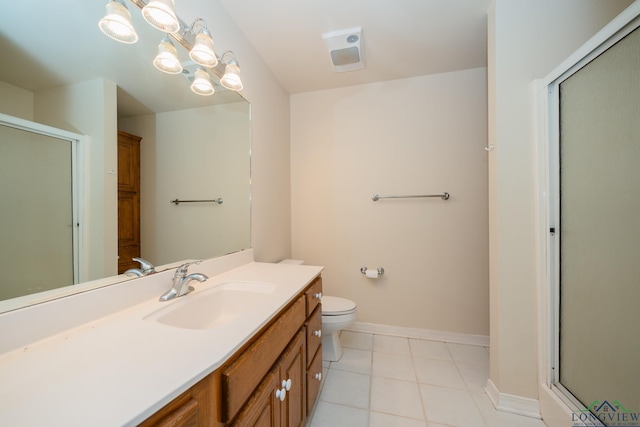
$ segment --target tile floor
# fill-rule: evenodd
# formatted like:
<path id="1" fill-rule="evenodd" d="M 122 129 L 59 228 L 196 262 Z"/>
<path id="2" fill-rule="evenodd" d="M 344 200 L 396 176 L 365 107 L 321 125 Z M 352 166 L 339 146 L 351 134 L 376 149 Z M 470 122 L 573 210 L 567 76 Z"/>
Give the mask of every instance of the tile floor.
<path id="1" fill-rule="evenodd" d="M 489 427 L 545 427 L 541 420 L 496 411 L 484 391 L 489 371 L 489 353 L 487 348 L 482 347 L 349 331 L 343 331 L 341 336 L 344 352 L 340 362 L 323 362 L 324 379 L 319 399 L 308 426 L 313 427 Z"/>

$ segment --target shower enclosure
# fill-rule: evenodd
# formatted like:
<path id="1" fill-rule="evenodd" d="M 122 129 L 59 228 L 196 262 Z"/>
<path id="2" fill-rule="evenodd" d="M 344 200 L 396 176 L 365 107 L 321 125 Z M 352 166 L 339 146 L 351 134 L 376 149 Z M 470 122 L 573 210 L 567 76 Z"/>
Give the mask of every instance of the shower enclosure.
<path id="1" fill-rule="evenodd" d="M 0 115 L 0 258 L 0 301 L 77 283 L 79 278 L 79 229 L 76 175 L 77 171 L 76 156 L 78 140 L 66 132 L 4 115 Z"/>
<path id="2" fill-rule="evenodd" d="M 549 85 L 549 159 L 550 207 L 548 227 L 551 292 L 552 332 L 550 381 L 574 410 L 574 425 L 638 426 L 640 421 L 632 421 L 640 412 L 640 31 L 637 18 Z"/>

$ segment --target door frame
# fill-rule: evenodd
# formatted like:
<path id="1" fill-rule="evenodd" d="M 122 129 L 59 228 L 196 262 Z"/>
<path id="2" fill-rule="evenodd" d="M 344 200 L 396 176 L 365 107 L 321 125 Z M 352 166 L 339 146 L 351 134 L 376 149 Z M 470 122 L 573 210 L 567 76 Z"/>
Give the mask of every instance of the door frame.
<path id="1" fill-rule="evenodd" d="M 534 88 L 536 96 L 536 106 L 535 110 L 537 127 L 536 166 L 537 175 L 536 202 L 536 245 L 538 281 L 538 348 L 540 397 L 541 401 L 548 395 L 548 402 L 557 405 L 554 409 L 570 414 L 585 407 L 559 384 L 559 293 L 559 246 L 560 239 L 559 218 L 559 94 L 560 84 L 604 51 L 640 26 L 640 2 L 636 1 L 543 79 L 534 81 Z M 541 405 L 543 412 L 543 418 L 547 418 L 544 413 L 545 405 Z M 550 233 L 551 228 L 555 229 L 555 233 Z"/>
<path id="2" fill-rule="evenodd" d="M 73 285 L 87 281 L 86 261 L 84 224 L 86 219 L 84 206 L 85 200 L 85 155 L 88 138 L 89 137 L 42 124 L 0 113 L 0 124 L 17 129 L 69 141 L 71 145 L 72 203 L 72 220 L 75 225 L 72 229 L 73 249 Z"/>

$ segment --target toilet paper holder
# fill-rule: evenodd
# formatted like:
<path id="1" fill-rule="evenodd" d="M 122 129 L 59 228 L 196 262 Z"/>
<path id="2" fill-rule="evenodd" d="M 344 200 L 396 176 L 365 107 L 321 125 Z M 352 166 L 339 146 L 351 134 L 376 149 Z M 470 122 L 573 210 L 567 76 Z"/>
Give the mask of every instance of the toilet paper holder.
<path id="1" fill-rule="evenodd" d="M 362 266 L 360 270 L 362 274 L 366 275 L 368 270 L 369 270 L 366 266 Z M 378 269 L 377 267 L 377 272 L 378 276 L 382 276 L 384 273 L 384 268 L 380 267 Z"/>

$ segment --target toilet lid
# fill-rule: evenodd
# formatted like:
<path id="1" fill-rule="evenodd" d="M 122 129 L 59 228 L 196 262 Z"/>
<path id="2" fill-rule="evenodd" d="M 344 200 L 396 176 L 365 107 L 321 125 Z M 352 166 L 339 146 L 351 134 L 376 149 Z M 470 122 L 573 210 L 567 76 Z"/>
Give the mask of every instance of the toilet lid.
<path id="1" fill-rule="evenodd" d="M 343 298 L 331 296 L 323 296 L 321 301 L 322 305 L 322 315 L 339 315 L 346 314 L 352 312 L 356 309 L 356 305 L 353 301 Z"/>

